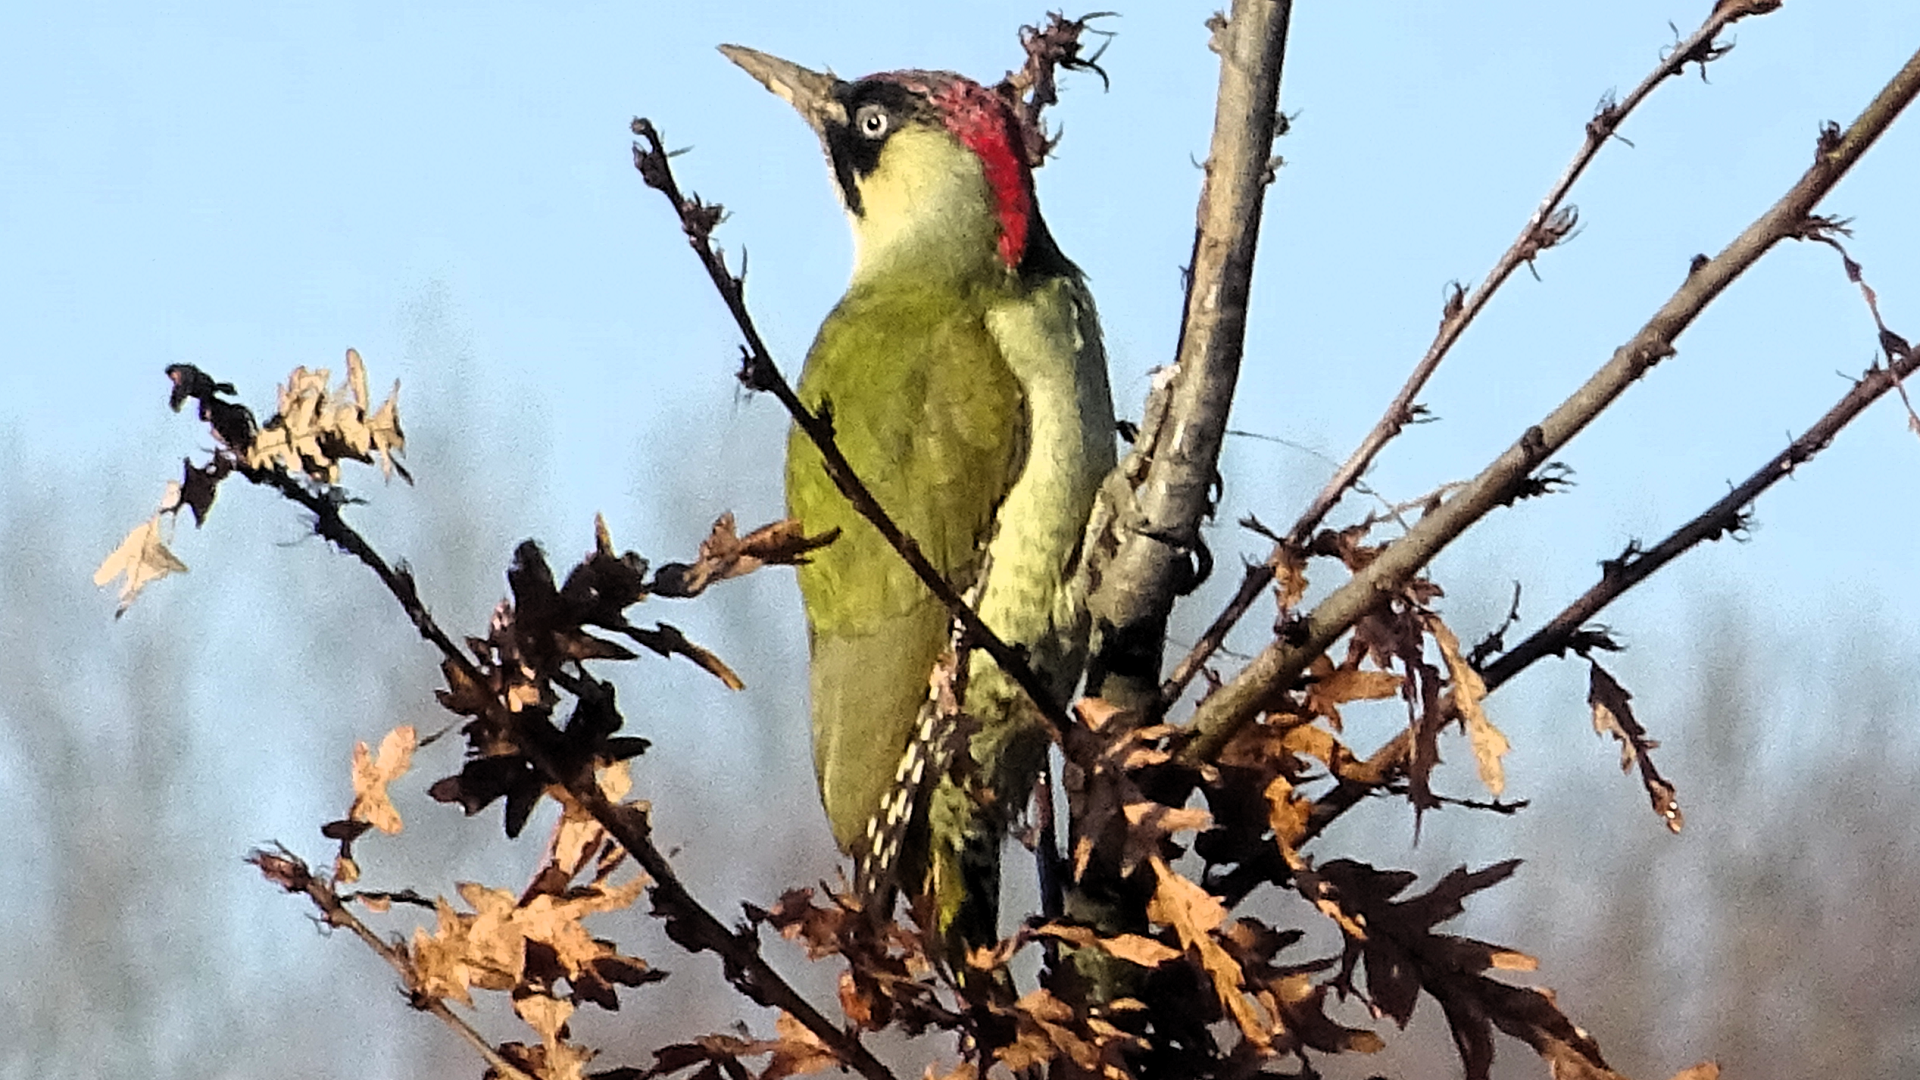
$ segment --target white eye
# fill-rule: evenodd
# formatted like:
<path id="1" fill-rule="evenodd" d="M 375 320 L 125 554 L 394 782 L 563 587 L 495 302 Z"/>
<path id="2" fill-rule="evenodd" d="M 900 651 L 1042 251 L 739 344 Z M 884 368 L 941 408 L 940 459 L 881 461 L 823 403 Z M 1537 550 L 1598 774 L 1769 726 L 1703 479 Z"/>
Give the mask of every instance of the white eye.
<path id="1" fill-rule="evenodd" d="M 887 134 L 890 126 L 890 117 L 883 107 L 877 104 L 867 104 L 858 110 L 854 119 L 854 127 L 864 137 L 871 140 L 879 140 Z"/>

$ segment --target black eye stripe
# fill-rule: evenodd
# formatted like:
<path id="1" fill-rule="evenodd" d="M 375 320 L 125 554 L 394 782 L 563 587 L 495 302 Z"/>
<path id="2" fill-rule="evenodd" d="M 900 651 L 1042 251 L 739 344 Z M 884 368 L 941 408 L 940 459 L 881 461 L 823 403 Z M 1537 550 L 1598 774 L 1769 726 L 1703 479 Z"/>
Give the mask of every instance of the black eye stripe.
<path id="1" fill-rule="evenodd" d="M 863 213 L 857 187 L 857 178 L 867 176 L 877 167 L 881 151 L 891 136 L 914 118 L 929 111 L 931 106 L 900 83 L 881 79 L 838 84 L 833 93 L 846 111 L 847 120 L 840 124 L 830 124 L 825 131 L 825 138 L 835 174 L 848 208 L 855 214 Z M 878 132 L 863 131 L 865 119 L 877 114 L 883 125 Z"/>

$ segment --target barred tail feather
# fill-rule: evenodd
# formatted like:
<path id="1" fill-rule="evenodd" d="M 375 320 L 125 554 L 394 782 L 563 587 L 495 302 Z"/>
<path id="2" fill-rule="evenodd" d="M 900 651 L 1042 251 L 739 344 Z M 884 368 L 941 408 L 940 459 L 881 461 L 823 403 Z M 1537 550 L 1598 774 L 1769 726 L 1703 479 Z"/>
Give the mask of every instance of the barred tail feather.
<path id="1" fill-rule="evenodd" d="M 945 715 L 931 698 L 920 709 L 915 736 L 901 757 L 891 790 L 870 820 L 855 851 L 854 893 L 864 909 L 880 919 L 889 918 L 900 892 L 932 897 L 933 946 L 964 979 L 968 951 L 997 944 L 1002 826 L 954 776 L 956 756 L 968 746 L 969 725 L 963 716 Z"/>
<path id="2" fill-rule="evenodd" d="M 889 916 L 898 892 L 917 883 L 913 879 L 925 871 L 927 806 L 931 792 L 951 768 L 954 750 L 944 723 L 933 700 L 926 701 L 920 710 L 914 738 L 910 741 L 896 769 L 893 786 L 869 820 L 853 853 L 855 864 L 854 893 L 865 909 L 881 919 Z"/>

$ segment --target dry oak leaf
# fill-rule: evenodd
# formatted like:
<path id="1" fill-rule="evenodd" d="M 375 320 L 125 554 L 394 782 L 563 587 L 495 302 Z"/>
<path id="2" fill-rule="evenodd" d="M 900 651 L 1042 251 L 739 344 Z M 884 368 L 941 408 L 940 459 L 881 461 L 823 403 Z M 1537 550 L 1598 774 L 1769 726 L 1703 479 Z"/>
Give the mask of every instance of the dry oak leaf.
<path id="1" fill-rule="evenodd" d="M 1332 732 L 1313 724 L 1295 724 L 1284 728 L 1280 740 L 1281 748 L 1292 753 L 1304 755 L 1319 761 L 1336 775 L 1354 760 L 1352 753 Z"/>
<path id="2" fill-rule="evenodd" d="M 645 970 L 636 960 L 620 956 L 611 944 L 594 939 L 579 922 L 585 915 L 630 906 L 645 886 L 646 878 L 638 877 L 621 886 L 588 886 L 562 898 L 540 893 L 521 906 L 511 893 L 473 883 L 460 883 L 459 893 L 474 910 L 472 914 L 458 913 L 442 898 L 437 904 L 438 927 L 431 936 L 421 927 L 414 931 L 413 956 L 420 992 L 437 997 L 450 997 L 471 1005 L 470 987 L 494 990 L 510 990 L 523 980 L 528 941 L 540 943 L 550 949 L 563 975 L 576 985 L 601 981 L 595 966 L 603 959 Z"/>
<path id="3" fill-rule="evenodd" d="M 557 893 L 582 872 L 608 838 L 606 831 L 590 812 L 562 789 L 558 789 L 563 811 L 549 839 L 545 862 L 535 876 L 536 884 L 552 883 L 554 887 L 537 890 Z M 609 802 L 617 804 L 631 791 L 630 761 L 623 760 L 600 768 L 595 781 Z M 605 862 L 597 876 L 603 878 L 617 863 Z"/>
<path id="4" fill-rule="evenodd" d="M 862 913 L 837 904 L 816 905 L 813 901 L 814 889 L 802 887 L 786 890 L 769 909 L 754 909 L 749 913 L 758 921 L 764 921 L 773 926 L 785 940 L 801 942 L 809 960 L 817 960 L 843 953 L 847 937 L 856 931 Z"/>
<path id="5" fill-rule="evenodd" d="M 412 724 L 393 728 L 383 739 L 376 757 L 364 741 L 356 742 L 353 756 L 352 775 L 354 798 L 348 813 L 348 820 L 365 822 L 384 833 L 391 835 L 401 832 L 403 820 L 388 796 L 387 786 L 409 769 L 416 742 L 416 733 Z"/>
<path id="6" fill-rule="evenodd" d="M 1634 717 L 1631 701 L 1632 695 L 1597 662 L 1590 659 L 1590 682 L 1588 698 L 1596 731 L 1614 736 L 1621 744 L 1623 773 L 1637 762 L 1640 768 L 1643 784 L 1654 810 L 1672 832 L 1679 833 L 1684 825 L 1684 816 L 1677 800 L 1677 791 L 1658 771 L 1651 760 L 1650 751 L 1660 746 Z"/>
<path id="7" fill-rule="evenodd" d="M 1448 668 L 1451 682 L 1445 698 L 1446 708 L 1461 721 L 1469 738 L 1482 782 L 1493 796 L 1499 797 L 1504 789 L 1504 768 L 1501 760 L 1511 749 L 1509 741 L 1488 718 L 1481 704 L 1489 692 L 1478 671 L 1464 658 L 1456 635 L 1436 616 L 1427 616 L 1428 628 L 1438 645 Z"/>
<path id="8" fill-rule="evenodd" d="M 1283 612 L 1290 611 L 1299 605 L 1304 598 L 1309 583 L 1305 573 L 1306 559 L 1304 552 L 1290 545 L 1280 547 L 1273 562 L 1274 576 L 1274 589 L 1279 607 Z"/>
<path id="9" fill-rule="evenodd" d="M 277 412 L 261 429 L 246 454 L 248 465 L 253 468 L 275 468 L 290 474 L 306 472 L 330 483 L 337 480 L 338 466 L 320 448 L 318 419 L 327 394 L 327 383 L 330 373 L 327 369 L 310 370 L 298 365 L 290 374 L 286 383 L 278 388 Z"/>
<path id="10" fill-rule="evenodd" d="M 1129 874 L 1149 857 L 1158 855 L 1164 843 L 1176 832 L 1207 827 L 1211 819 L 1205 810 L 1166 806 L 1145 797 L 1132 776 L 1136 770 L 1166 763 L 1172 754 L 1160 743 L 1179 729 L 1165 724 L 1134 728 L 1119 724 L 1118 717 L 1138 717 L 1104 700 L 1089 697 L 1073 705 L 1085 729 L 1078 725 L 1069 733 L 1068 767 L 1063 775 L 1071 798 L 1083 800 L 1082 818 L 1097 824 L 1075 839 L 1071 869 L 1076 880 L 1084 876 L 1097 847 L 1113 847 L 1123 874 Z"/>
<path id="11" fill-rule="evenodd" d="M 1098 948 L 1113 956 L 1138 966 L 1151 968 L 1180 957 L 1182 953 L 1153 938 L 1138 934 L 1125 933 L 1110 937 L 1102 937 L 1090 927 L 1056 923 L 1048 923 L 1033 930 L 1034 935 L 1056 938 L 1079 948 Z"/>
<path id="12" fill-rule="evenodd" d="M 1133 869 L 1150 858 L 1156 857 L 1163 842 L 1178 832 L 1208 829 L 1212 822 L 1212 815 L 1206 808 L 1190 807 L 1173 807 L 1151 800 L 1145 799 L 1125 804 L 1123 811 L 1129 827 L 1122 861 L 1122 872 L 1130 874 Z"/>
<path id="13" fill-rule="evenodd" d="M 806 561 L 807 554 L 837 539 L 840 530 L 835 529 L 817 536 L 807 536 L 799 519 L 787 519 L 762 526 L 743 537 L 737 536 L 734 516 L 729 511 L 717 519 L 707 539 L 702 542 L 694 564 L 669 564 L 661 566 L 655 575 L 651 590 L 657 595 L 686 598 L 697 595 L 712 583 L 748 574 L 766 565 L 792 565 Z"/>
<path id="14" fill-rule="evenodd" d="M 383 474 L 412 478 L 396 458 L 404 451 L 404 437 L 397 418 L 398 381 L 381 408 L 369 415 L 370 399 L 364 365 L 356 349 L 346 350 L 347 385 L 329 389 L 330 370 L 296 367 L 278 390 L 277 414 L 261 427 L 245 454 L 249 468 L 275 468 L 290 474 L 302 473 L 329 484 L 338 482 L 340 457 L 380 464 Z"/>
<path id="15" fill-rule="evenodd" d="M 1023 996 L 1012 1008 L 1018 1030 L 1014 1041 L 995 1050 L 995 1058 L 1017 1075 L 1064 1057 L 1071 1067 L 1063 1071 L 1069 1075 L 1102 1077 L 1111 1080 L 1126 1080 L 1131 1076 L 1121 1055 L 1130 1050 L 1143 1049 L 1137 1038 L 1096 1017 L 1077 1024 L 1074 1009 L 1042 987 Z"/>
<path id="16" fill-rule="evenodd" d="M 1285 1018 L 1290 1032 L 1304 1045 L 1328 1053 L 1354 1052 L 1371 1054 L 1384 1050 L 1385 1042 L 1374 1031 L 1344 1026 L 1325 1015 L 1324 1007 L 1329 985 L 1313 983 L 1306 973 L 1292 973 L 1268 980 L 1262 993 L 1262 1002 Z"/>
<path id="17" fill-rule="evenodd" d="M 1243 990 L 1244 972 L 1238 963 L 1213 936 L 1213 931 L 1227 919 L 1227 908 L 1197 884 L 1174 871 L 1157 855 L 1151 860 L 1157 881 L 1147 912 L 1149 920 L 1175 928 L 1184 947 L 1195 953 L 1211 979 L 1220 1002 L 1241 1029 L 1248 1041 L 1263 1051 L 1270 1048 L 1278 1025 L 1263 1018 Z"/>
<path id="18" fill-rule="evenodd" d="M 1306 834 L 1314 800 L 1295 794 L 1294 786 L 1287 777 L 1276 775 L 1263 792 L 1269 807 L 1269 824 L 1279 845 L 1285 849 L 1296 849 Z"/>
<path id="19" fill-rule="evenodd" d="M 1402 676 L 1386 671 L 1360 669 L 1357 661 L 1335 668 L 1330 658 L 1323 654 L 1308 668 L 1311 679 L 1306 690 L 1306 707 L 1309 712 L 1326 718 L 1336 732 L 1342 729 L 1343 719 L 1339 710 L 1340 705 L 1355 701 L 1388 699 L 1399 695 L 1404 683 Z"/>
<path id="20" fill-rule="evenodd" d="M 133 529 L 95 571 L 92 582 L 101 588 L 116 578 L 124 575 L 115 612 L 116 619 L 124 614 L 146 586 L 170 574 L 188 572 L 188 567 L 167 548 L 161 537 L 161 514 L 179 504 L 179 483 L 169 483 L 162 510 L 147 521 Z"/>
<path id="21" fill-rule="evenodd" d="M 514 921 L 526 938 L 549 945 L 570 975 L 588 970 L 599 959 L 616 956 L 613 947 L 592 937 L 580 922 L 583 916 L 628 907 L 639 897 L 647 882 L 645 876 L 638 876 L 617 886 L 591 886 L 574 891 L 567 898 L 544 895 L 533 897 Z"/>
<path id="22" fill-rule="evenodd" d="M 564 1041 L 553 1044 L 530 1046 L 516 1042 L 502 1043 L 498 1048 L 501 1057 L 526 1074 L 542 1080 L 586 1080 L 584 1068 L 599 1052 Z M 483 1080 L 498 1080 L 499 1075 L 491 1066 L 483 1075 Z"/>
<path id="23" fill-rule="evenodd" d="M 453 999 L 470 1006 L 474 1004 L 468 987 L 477 985 L 483 988 L 506 989 L 517 983 L 518 961 L 510 973 L 494 972 L 475 962 L 477 958 L 470 952 L 469 931 L 473 917 L 456 912 L 443 898 L 436 902 L 437 927 L 431 935 L 423 928 L 415 928 L 411 952 L 415 991 L 429 997 Z"/>
<path id="24" fill-rule="evenodd" d="M 808 1028 L 783 1010 L 776 1021 L 776 1039 L 773 1044 L 771 1060 L 760 1076 L 760 1080 L 780 1080 L 784 1077 L 822 1072 L 840 1065 L 838 1057 Z"/>
<path id="25" fill-rule="evenodd" d="M 571 1003 L 545 994 L 533 993 L 514 996 L 513 1006 L 517 1015 L 540 1035 L 544 1044 L 551 1047 L 563 1040 L 566 1025 L 575 1010 Z"/>

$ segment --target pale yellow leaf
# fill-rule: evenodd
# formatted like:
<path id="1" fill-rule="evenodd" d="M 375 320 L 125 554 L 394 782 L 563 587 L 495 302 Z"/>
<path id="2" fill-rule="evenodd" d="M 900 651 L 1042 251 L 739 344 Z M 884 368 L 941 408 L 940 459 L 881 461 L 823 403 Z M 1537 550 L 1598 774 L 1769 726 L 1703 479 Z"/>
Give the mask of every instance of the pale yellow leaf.
<path id="1" fill-rule="evenodd" d="M 371 403 L 365 366 L 360 355 L 356 349 L 349 347 L 346 351 L 347 383 L 353 402 L 364 413 Z"/>
<path id="2" fill-rule="evenodd" d="M 92 579 L 97 586 L 104 586 L 117 577 L 125 577 L 120 587 L 116 617 L 124 613 L 142 590 L 148 585 L 172 573 L 187 572 L 188 567 L 167 548 L 161 537 L 161 515 L 157 512 L 151 519 L 132 530 L 95 571 Z M 177 504 L 177 493 L 172 500 Z"/>

